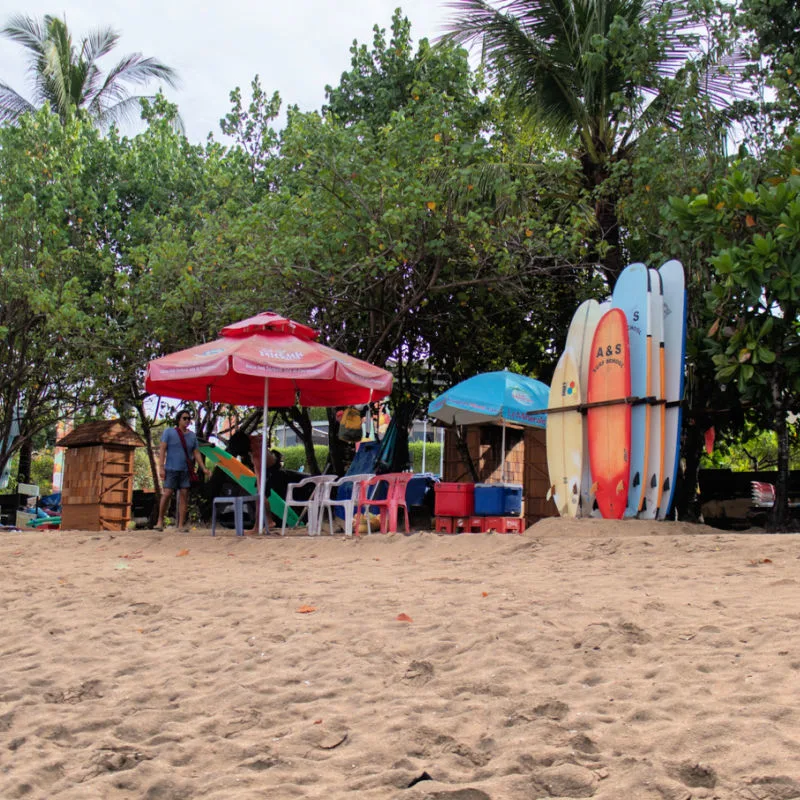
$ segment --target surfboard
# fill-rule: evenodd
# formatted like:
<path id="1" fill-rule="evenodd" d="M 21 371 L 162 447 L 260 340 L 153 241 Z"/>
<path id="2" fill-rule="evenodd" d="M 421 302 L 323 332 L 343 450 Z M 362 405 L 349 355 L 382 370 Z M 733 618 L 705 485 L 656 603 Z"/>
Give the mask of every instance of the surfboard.
<path id="1" fill-rule="evenodd" d="M 212 444 L 198 446 L 199 451 L 211 462 L 212 467 L 218 467 L 250 495 L 257 495 L 257 480 L 254 472 L 229 453 Z M 283 514 L 285 502 L 283 498 L 271 489 L 269 498 L 270 510 L 279 516 Z M 299 524 L 299 517 L 290 506 L 287 513 L 287 523 L 291 528 Z"/>
<path id="2" fill-rule="evenodd" d="M 631 395 L 636 398 L 647 398 L 651 357 L 647 339 L 648 321 L 648 268 L 643 263 L 634 263 L 627 266 L 620 275 L 612 293 L 612 306 L 623 311 L 627 320 L 630 348 Z M 644 402 L 633 406 L 631 410 L 631 441 L 630 482 L 625 517 L 635 517 L 643 505 L 646 480 L 645 471 L 648 459 L 650 405 Z"/>
<path id="3" fill-rule="evenodd" d="M 622 309 L 612 308 L 599 321 L 593 339 L 587 391 L 587 424 L 589 432 L 589 447 L 593 494 L 603 518 L 622 519 L 627 505 L 630 468 L 631 420 L 631 406 L 623 401 L 630 396 L 631 381 L 630 372 L 630 352 L 627 320 Z"/>
<path id="4" fill-rule="evenodd" d="M 665 429 L 665 413 L 663 389 L 664 381 L 663 287 L 660 275 L 657 269 L 649 269 L 648 301 L 649 306 L 648 323 L 648 338 L 651 355 L 650 383 L 647 389 L 647 397 L 653 397 L 655 401 L 650 410 L 649 431 L 648 460 L 645 471 L 645 499 L 638 517 L 655 520 L 662 494 L 663 452 Z"/>
<path id="5" fill-rule="evenodd" d="M 590 299 L 581 303 L 572 318 L 566 338 L 566 348 L 571 349 L 577 363 L 581 393 L 585 397 L 587 389 L 592 340 L 599 320 L 605 312 L 596 300 Z M 591 478 L 588 437 L 588 425 L 582 424 L 583 438 L 582 471 L 580 485 L 580 502 L 578 516 L 587 517 L 591 514 L 593 502 L 590 491 L 592 482 Z"/>
<path id="6" fill-rule="evenodd" d="M 662 484 L 662 496 L 659 506 L 658 519 L 665 519 L 670 512 L 673 501 L 680 454 L 681 414 L 680 403 L 683 397 L 684 386 L 687 307 L 687 297 L 684 272 L 681 262 L 672 259 L 658 268 L 663 284 L 665 356 L 664 394 L 666 399 L 665 420 L 664 469 Z"/>
<path id="7" fill-rule="evenodd" d="M 560 358 L 553 374 L 549 395 L 548 409 L 559 409 L 574 406 L 575 410 L 547 414 L 546 431 L 547 461 L 551 487 L 550 493 L 561 516 L 574 518 L 578 512 L 582 474 L 583 446 L 583 417 L 580 411 L 582 395 L 577 361 L 572 350 L 566 347 Z"/>

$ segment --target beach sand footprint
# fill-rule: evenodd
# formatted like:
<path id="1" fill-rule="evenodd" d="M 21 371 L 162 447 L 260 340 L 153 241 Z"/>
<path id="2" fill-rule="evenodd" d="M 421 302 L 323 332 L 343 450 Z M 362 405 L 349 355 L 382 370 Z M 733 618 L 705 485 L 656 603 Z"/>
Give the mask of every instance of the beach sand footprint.
<path id="1" fill-rule="evenodd" d="M 747 785 L 741 788 L 736 796 L 742 800 L 798 800 L 800 796 L 800 782 L 788 776 L 766 776 L 754 778 L 749 781 Z"/>
<path id="2" fill-rule="evenodd" d="M 101 683 L 99 680 L 89 680 L 82 683 L 75 687 L 59 691 L 51 692 L 45 692 L 43 696 L 44 702 L 55 704 L 74 704 L 89 700 L 102 698 Z"/>
<path id="3" fill-rule="evenodd" d="M 422 661 L 414 660 L 409 665 L 403 677 L 403 681 L 415 686 L 422 686 L 430 682 L 434 676 L 434 667 L 429 661 L 421 660 Z"/>
<path id="4" fill-rule="evenodd" d="M 692 788 L 714 788 L 717 784 L 718 778 L 716 772 L 712 767 L 689 760 L 676 764 L 668 765 L 667 772 L 671 777 Z"/>
<path id="5" fill-rule="evenodd" d="M 564 763 L 547 768 L 533 776 L 533 785 L 536 797 L 541 796 L 559 798 L 583 798 L 592 797 L 595 793 L 599 778 L 589 769 L 574 764 Z"/>

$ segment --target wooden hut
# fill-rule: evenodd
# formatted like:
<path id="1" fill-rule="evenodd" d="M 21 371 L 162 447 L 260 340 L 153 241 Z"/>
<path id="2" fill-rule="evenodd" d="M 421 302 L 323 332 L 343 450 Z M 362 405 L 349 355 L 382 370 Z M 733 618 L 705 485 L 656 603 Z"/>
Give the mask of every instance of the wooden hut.
<path id="1" fill-rule="evenodd" d="M 118 531 L 127 529 L 131 516 L 135 448 L 145 446 L 143 440 L 121 419 L 82 424 L 57 442 L 57 446 L 66 448 L 62 489 L 61 529 L 101 530 Z"/>
<path id="2" fill-rule="evenodd" d="M 505 470 L 505 482 L 520 484 L 523 488 L 523 510 L 527 527 L 545 516 L 559 516 L 554 502 L 547 499 L 549 480 L 547 463 L 545 430 L 506 423 Z M 463 437 L 460 441 L 455 428 L 445 428 L 443 471 L 442 481 L 450 482 L 500 483 L 503 479 L 502 462 L 502 426 L 494 424 L 461 426 Z M 469 466 L 470 460 L 475 470 L 474 476 Z"/>

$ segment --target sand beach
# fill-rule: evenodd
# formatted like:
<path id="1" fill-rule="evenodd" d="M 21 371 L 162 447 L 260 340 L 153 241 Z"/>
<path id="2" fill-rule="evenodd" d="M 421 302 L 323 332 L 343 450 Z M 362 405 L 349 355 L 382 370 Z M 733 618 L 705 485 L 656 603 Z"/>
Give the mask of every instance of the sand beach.
<path id="1" fill-rule="evenodd" d="M 231 530 L 212 538 L 207 530 L 110 533 L 35 531 L 0 534 L 0 798 L 183 800 L 190 798 L 233 800 L 358 797 L 367 800 L 532 800 L 536 798 L 786 800 L 800 796 L 800 536 L 726 532 L 688 524 L 549 519 L 519 534 L 412 535 L 236 537 Z"/>

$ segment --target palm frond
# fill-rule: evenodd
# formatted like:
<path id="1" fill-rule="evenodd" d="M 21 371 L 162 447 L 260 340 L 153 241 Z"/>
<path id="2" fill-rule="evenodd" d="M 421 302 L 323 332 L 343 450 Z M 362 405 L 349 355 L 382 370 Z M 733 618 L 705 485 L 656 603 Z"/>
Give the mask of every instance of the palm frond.
<path id="1" fill-rule="evenodd" d="M 11 17 L 9 21 L 0 32 L 4 36 L 20 44 L 33 53 L 40 54 L 47 37 L 47 30 L 51 17 L 45 16 L 42 23 L 35 19 L 26 15 L 19 14 Z"/>
<path id="2" fill-rule="evenodd" d="M 557 3 L 527 2 L 524 14 L 507 13 L 508 9 L 521 3 L 506 3 L 501 12 L 483 0 L 459 0 L 448 5 L 463 12 L 444 39 L 466 46 L 480 40 L 484 57 L 492 70 L 503 77 L 512 99 L 534 116 L 545 117 L 551 127 L 563 133 L 573 128 L 577 117 L 582 117 L 580 94 L 575 91 L 573 64 L 574 39 L 557 38 L 566 31 L 570 38 L 574 27 L 567 18 L 550 12 Z"/>
<path id="3" fill-rule="evenodd" d="M 141 108 L 141 101 L 146 99 L 152 103 L 157 97 L 153 95 L 138 95 L 136 96 L 127 96 L 109 107 L 102 108 L 98 105 L 92 105 L 88 108 L 100 125 L 105 126 L 133 121 L 139 117 Z M 172 127 L 177 133 L 185 134 L 185 123 L 179 113 L 172 122 Z"/>
<path id="4" fill-rule="evenodd" d="M 69 116 L 72 108 L 80 105 L 80 88 L 74 86 L 75 75 L 73 73 L 74 53 L 70 34 L 65 22 L 56 18 L 51 18 L 43 53 L 45 62 L 43 73 L 48 99 L 55 108 L 62 120 Z M 77 90 L 77 96 L 72 94 Z"/>
<path id="5" fill-rule="evenodd" d="M 120 82 L 139 84 L 146 84 L 150 79 L 162 80 L 174 89 L 178 84 L 178 76 L 175 70 L 152 57 L 144 57 L 139 53 L 134 53 L 125 57 L 109 71 L 105 84 Z"/>
<path id="6" fill-rule="evenodd" d="M 27 112 L 35 111 L 35 107 L 28 101 L 5 83 L 0 82 L 0 122 L 8 122 L 15 123 L 21 115 Z"/>
<path id="7" fill-rule="evenodd" d="M 102 113 L 125 100 L 130 94 L 127 88 L 127 84 L 144 85 L 152 79 L 161 79 L 173 87 L 177 84 L 177 73 L 154 58 L 145 58 L 139 53 L 128 55 L 110 70 L 99 88 L 94 91 L 91 101 L 90 108 L 98 110 L 93 113 Z"/>
<path id="8" fill-rule="evenodd" d="M 154 58 L 146 58 L 137 53 L 124 58 L 105 76 L 97 62 L 118 44 L 119 35 L 111 28 L 97 28 L 81 41 L 79 51 L 75 47 L 65 19 L 47 15 L 40 21 L 25 15 L 13 16 L 0 33 L 25 47 L 28 52 L 28 69 L 33 79 L 34 91 L 33 104 L 6 85 L 0 83 L 0 103 L 5 103 L 5 108 L 0 109 L 0 120 L 14 119 L 32 106 L 49 105 L 63 120 L 76 108 L 84 107 L 101 120 L 107 113 L 125 115 L 138 104 L 139 97 L 129 98 L 128 86 L 145 84 L 152 79 L 161 80 L 173 88 L 178 84 L 177 72 Z"/>
<path id="9" fill-rule="evenodd" d="M 81 49 L 81 58 L 89 62 L 94 62 L 106 55 L 118 44 L 119 38 L 119 34 L 110 28 L 99 28 L 90 32 L 89 34 L 83 41 Z"/>

